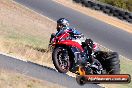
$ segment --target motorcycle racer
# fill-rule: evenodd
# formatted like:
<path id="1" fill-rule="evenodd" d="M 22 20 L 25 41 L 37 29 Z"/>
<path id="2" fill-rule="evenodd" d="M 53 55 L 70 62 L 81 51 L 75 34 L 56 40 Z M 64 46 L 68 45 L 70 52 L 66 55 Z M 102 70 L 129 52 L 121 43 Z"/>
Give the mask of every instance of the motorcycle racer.
<path id="1" fill-rule="evenodd" d="M 100 58 L 104 58 L 104 56 L 107 57 L 107 55 L 103 55 L 108 53 L 102 52 L 104 51 L 99 51 L 97 50 L 97 46 L 95 44 L 91 39 L 87 38 L 82 41 L 78 42 L 77 40 L 81 40 L 82 36 L 79 36 L 83 34 L 81 33 L 75 29 L 70 28 L 68 20 L 64 18 L 59 18 L 61 19 L 57 20 L 57 25 L 56 30 L 57 28 L 57 33 L 51 34 L 50 43 L 51 44 L 49 44 L 52 51 L 52 57 L 53 63 L 58 71 L 62 73 L 66 73 L 67 71 L 71 71 L 77 73 L 78 75 L 78 68 L 85 69 L 86 74 L 101 74 L 106 72 L 102 70 L 107 70 L 105 71 L 109 73 L 109 71 L 114 68 L 112 67 L 108 68 L 107 67 L 105 68 L 102 66 L 106 66 L 107 64 L 104 65 L 104 63 L 105 61 L 100 60 Z M 116 57 L 111 59 L 116 59 L 117 62 L 118 60 L 118 54 L 114 53 L 113 52 L 110 56 L 108 55 L 108 57 L 115 55 Z M 119 70 L 116 70 L 114 73 L 119 72 Z M 112 61 L 112 66 L 113 66 L 113 62 Z M 118 63 L 117 63 L 118 65 L 120 64 Z"/>
<path id="2" fill-rule="evenodd" d="M 50 41 L 55 37 L 59 36 L 65 32 L 65 31 L 69 31 L 67 32 L 70 33 L 71 37 L 71 40 L 77 42 L 84 47 L 84 46 L 87 46 L 86 44 L 89 39 L 85 39 L 83 34 L 77 30 L 69 27 L 69 21 L 68 20 L 64 18 L 61 18 L 57 20 L 57 25 L 56 30 L 57 28 L 57 33 L 53 34 L 52 35 L 52 39 L 50 39 Z M 88 51 L 88 48 L 87 50 L 86 48 L 86 47 L 85 48 L 86 52 L 85 51 L 86 55 L 82 57 L 85 57 L 83 59 L 83 63 L 87 62 L 84 60 L 88 60 L 89 57 L 90 59 L 91 52 L 89 54 L 89 52 L 90 51 L 92 50 L 89 49 L 90 50 Z"/>
<path id="3" fill-rule="evenodd" d="M 73 35 L 82 35 L 84 35 L 75 29 L 69 27 L 69 21 L 68 20 L 64 18 L 61 18 L 57 20 L 57 28 L 56 26 L 57 32 L 56 33 L 52 33 L 50 41 L 51 44 L 51 40 L 55 37 L 56 37 L 60 35 L 66 31 L 69 31 L 70 35 L 71 33 L 72 40 L 76 40 L 76 38 L 81 38 L 81 36 L 80 37 L 78 36 L 79 37 Z"/>
<path id="4" fill-rule="evenodd" d="M 69 21 L 68 20 L 64 18 L 59 18 L 61 19 L 57 20 L 57 29 L 56 27 L 57 31 L 58 32 L 54 35 L 56 36 L 61 35 L 61 33 L 63 33 L 65 31 L 69 31 L 70 35 L 71 33 L 72 39 L 75 39 L 76 37 L 74 35 L 84 35 L 77 30 L 69 27 Z M 81 37 L 82 36 L 80 36 L 80 37 Z"/>

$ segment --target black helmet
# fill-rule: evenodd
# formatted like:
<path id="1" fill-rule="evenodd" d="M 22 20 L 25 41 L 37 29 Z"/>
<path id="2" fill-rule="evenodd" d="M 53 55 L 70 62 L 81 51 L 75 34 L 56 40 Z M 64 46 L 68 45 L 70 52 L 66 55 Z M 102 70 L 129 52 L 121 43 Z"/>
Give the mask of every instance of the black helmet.
<path id="1" fill-rule="evenodd" d="M 69 25 L 69 21 L 68 20 L 64 18 L 61 18 L 57 20 L 57 31 L 59 31 L 64 27 L 68 27 Z"/>
<path id="2" fill-rule="evenodd" d="M 66 27 L 69 26 L 69 21 L 68 20 L 64 18 L 59 18 L 61 19 L 57 20 L 57 23 L 62 25 Z"/>

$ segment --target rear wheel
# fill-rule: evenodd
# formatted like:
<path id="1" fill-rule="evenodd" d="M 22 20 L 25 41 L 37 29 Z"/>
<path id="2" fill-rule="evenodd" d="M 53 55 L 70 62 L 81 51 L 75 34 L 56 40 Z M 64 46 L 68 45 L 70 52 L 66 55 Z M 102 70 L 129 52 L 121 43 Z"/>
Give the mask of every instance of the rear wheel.
<path id="1" fill-rule="evenodd" d="M 101 63 L 103 67 L 104 70 L 106 70 L 106 73 L 104 74 L 119 74 L 120 72 L 120 61 L 118 55 L 118 53 L 116 52 L 109 52 L 100 51 L 96 52 L 95 56 L 96 54 L 96 59 L 98 59 Z"/>
<path id="2" fill-rule="evenodd" d="M 53 63 L 55 67 L 58 71 L 59 72 L 64 73 L 68 72 L 70 67 L 70 63 L 67 49 L 66 49 L 62 47 L 58 47 L 56 48 L 55 48 L 52 54 L 52 57 Z"/>
<path id="3" fill-rule="evenodd" d="M 106 66 L 105 67 L 108 74 L 119 74 L 120 72 L 120 61 L 118 57 L 118 54 L 115 52 L 110 52 L 109 51 L 108 56 L 106 59 Z"/>

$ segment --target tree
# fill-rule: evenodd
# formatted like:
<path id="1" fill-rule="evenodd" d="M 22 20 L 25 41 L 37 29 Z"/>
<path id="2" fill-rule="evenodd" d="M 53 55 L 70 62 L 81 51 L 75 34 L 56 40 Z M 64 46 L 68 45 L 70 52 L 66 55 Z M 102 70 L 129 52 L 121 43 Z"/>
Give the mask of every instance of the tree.
<path id="1" fill-rule="evenodd" d="M 127 3 L 127 9 L 130 11 L 132 11 L 132 0 L 127 0 L 126 5 Z"/>
<path id="2" fill-rule="evenodd" d="M 114 3 L 114 5 L 120 8 L 127 9 L 127 5 L 125 0 L 115 0 Z"/>
<path id="3" fill-rule="evenodd" d="M 132 0 L 97 0 L 111 5 L 124 9 L 128 9 L 126 10 L 132 11 Z"/>

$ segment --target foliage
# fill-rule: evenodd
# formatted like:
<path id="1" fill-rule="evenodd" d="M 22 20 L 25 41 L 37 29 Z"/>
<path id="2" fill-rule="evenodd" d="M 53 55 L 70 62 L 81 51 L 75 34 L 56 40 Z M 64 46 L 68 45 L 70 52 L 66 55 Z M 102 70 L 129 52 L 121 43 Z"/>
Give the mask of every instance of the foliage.
<path id="1" fill-rule="evenodd" d="M 111 5 L 116 6 L 123 9 L 127 9 L 128 11 L 132 11 L 132 0 L 98 0 L 100 1 Z"/>
<path id="2" fill-rule="evenodd" d="M 126 3 L 127 5 L 127 9 L 132 12 L 132 0 L 128 0 Z"/>

